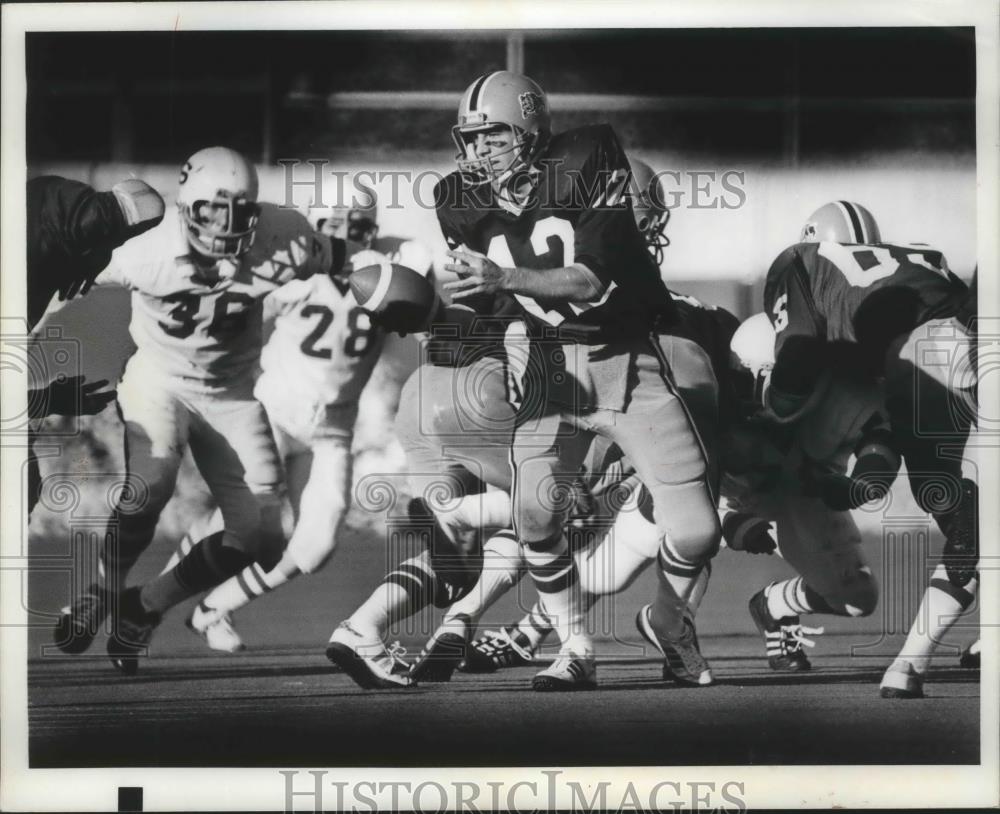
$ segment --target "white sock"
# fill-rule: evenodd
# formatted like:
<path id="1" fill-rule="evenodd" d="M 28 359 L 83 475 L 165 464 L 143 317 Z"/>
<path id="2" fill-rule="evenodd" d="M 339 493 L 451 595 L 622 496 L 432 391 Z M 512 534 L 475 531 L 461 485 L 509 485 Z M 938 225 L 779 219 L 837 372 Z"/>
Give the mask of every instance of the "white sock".
<path id="1" fill-rule="evenodd" d="M 483 568 L 479 579 L 469 594 L 453 603 L 442 620 L 441 627 L 454 627 L 459 635 L 464 635 L 475 628 L 485 611 L 515 585 L 522 576 L 524 565 L 518 541 L 512 531 L 503 531 L 490 538 L 483 547 Z"/>
<path id="2" fill-rule="evenodd" d="M 934 650 L 951 627 L 973 603 L 978 587 L 978 582 L 975 578 L 963 588 L 952 585 L 948 579 L 944 565 L 938 565 L 924 594 L 919 609 L 898 657 L 911 663 L 916 671 L 921 674 L 927 671 Z"/>

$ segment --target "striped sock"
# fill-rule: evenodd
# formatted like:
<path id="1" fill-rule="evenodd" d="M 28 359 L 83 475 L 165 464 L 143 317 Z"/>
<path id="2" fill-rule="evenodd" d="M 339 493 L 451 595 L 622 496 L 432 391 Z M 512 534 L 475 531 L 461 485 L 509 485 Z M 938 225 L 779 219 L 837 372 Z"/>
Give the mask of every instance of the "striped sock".
<path id="1" fill-rule="evenodd" d="M 430 560 L 429 552 L 425 551 L 420 554 L 403 562 L 385 576 L 382 582 L 348 620 L 351 627 L 360 633 L 384 637 L 390 626 L 400 620 L 411 616 L 432 603 L 437 592 L 437 578 Z"/>
<path id="2" fill-rule="evenodd" d="M 236 575 L 215 588 L 202 600 L 205 606 L 226 613 L 231 613 L 287 582 L 300 573 L 287 552 L 277 566 L 266 573 L 259 563 L 252 563 Z"/>
<path id="3" fill-rule="evenodd" d="M 212 588 L 243 569 L 251 559 L 249 555 L 238 549 L 223 544 L 224 532 L 218 532 L 196 544 L 174 569 L 157 577 L 142 587 L 140 600 L 146 609 L 161 614 L 183 600 Z"/>
<path id="4" fill-rule="evenodd" d="M 553 627 L 541 606 L 540 602 L 536 601 L 530 612 L 518 622 L 515 626 L 528 640 L 530 644 L 530 649 L 535 650 L 552 631 Z"/>
<path id="5" fill-rule="evenodd" d="M 166 573 L 174 568 L 182 559 L 188 555 L 197 542 L 225 529 L 225 523 L 220 509 L 216 508 L 209 514 L 200 517 L 190 526 L 167 563 L 161 573 Z"/>
<path id="6" fill-rule="evenodd" d="M 571 649 L 581 655 L 592 652 L 592 647 L 583 625 L 585 615 L 575 559 L 569 549 L 565 535 L 561 532 L 548 539 L 525 544 L 525 556 L 528 562 L 528 570 L 539 593 L 540 603 L 558 636 L 563 649 Z"/>
<path id="7" fill-rule="evenodd" d="M 765 589 L 768 611 L 773 618 L 778 619 L 816 612 L 817 608 L 812 606 L 807 595 L 807 588 L 802 577 L 795 578 L 772 584 Z"/>

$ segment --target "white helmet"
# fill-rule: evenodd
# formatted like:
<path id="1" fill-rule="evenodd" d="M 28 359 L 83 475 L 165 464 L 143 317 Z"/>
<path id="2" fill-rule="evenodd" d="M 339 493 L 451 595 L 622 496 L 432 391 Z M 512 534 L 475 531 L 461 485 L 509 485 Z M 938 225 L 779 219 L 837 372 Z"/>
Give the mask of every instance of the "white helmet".
<path id="1" fill-rule="evenodd" d="M 245 253 L 252 246 L 260 211 L 257 204 L 258 178 L 254 166 L 240 153 L 225 147 L 208 147 L 193 154 L 181 169 L 177 202 L 190 246 L 200 254 L 214 259 L 235 258 Z"/>
<path id="2" fill-rule="evenodd" d="M 858 203 L 842 200 L 825 204 L 814 212 L 807 220 L 800 235 L 800 242 L 816 242 L 827 241 L 846 244 L 874 244 L 881 243 L 881 236 L 876 220 L 869 210 Z"/>
<path id="3" fill-rule="evenodd" d="M 741 323 L 731 339 L 730 348 L 744 368 L 748 369 L 755 376 L 769 371 L 773 368 L 775 359 L 774 350 L 775 332 L 766 313 L 760 312 L 748 318 Z"/>
<path id="4" fill-rule="evenodd" d="M 378 212 L 377 193 L 370 185 L 361 180 L 360 176 L 342 178 L 341 182 L 325 192 L 322 206 L 310 206 L 307 213 L 307 218 L 315 230 L 343 239 L 347 239 L 368 246 L 377 234 L 377 218 Z"/>

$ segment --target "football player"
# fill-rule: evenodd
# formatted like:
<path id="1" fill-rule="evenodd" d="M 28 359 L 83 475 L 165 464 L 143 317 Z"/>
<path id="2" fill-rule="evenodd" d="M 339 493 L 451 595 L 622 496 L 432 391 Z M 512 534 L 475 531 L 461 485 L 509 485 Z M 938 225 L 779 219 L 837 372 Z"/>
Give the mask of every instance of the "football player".
<path id="1" fill-rule="evenodd" d="M 423 414 L 418 425 L 414 415 L 397 417 L 397 432 L 407 452 L 412 473 L 451 471 L 457 478 L 488 483 L 496 490 L 458 498 L 449 506 L 435 505 L 434 516 L 453 538 L 485 529 L 481 568 L 475 588 L 453 604 L 408 675 L 417 681 L 446 681 L 466 655 L 472 663 L 478 647 L 493 647 L 480 639 L 467 655 L 467 645 L 481 614 L 523 575 L 523 559 L 507 526 L 510 522 L 508 447 L 515 415 L 509 404 L 521 390 L 529 367 L 522 347 L 517 347 L 509 333 L 505 345 L 508 379 L 505 384 L 502 366 L 486 358 L 461 368 L 426 368 L 423 380 L 415 377 L 409 384 L 407 403 L 417 402 Z M 599 437 L 588 455 L 587 476 L 574 479 L 575 519 L 567 530 L 577 540 L 606 538 L 606 544 L 574 546 L 585 609 L 599 597 L 625 588 L 656 555 L 659 536 L 651 519 L 648 493 L 638 483 L 630 466 L 623 462 L 618 447 Z M 671 335 L 658 338 L 711 453 L 718 430 L 719 404 L 731 404 L 729 375 L 729 342 L 738 322 L 725 310 L 707 307 L 689 297 L 674 295 L 680 318 Z M 350 642 L 350 630 L 367 630 L 366 647 L 380 654 L 379 665 L 399 666 L 380 649 L 387 625 L 405 615 L 392 602 L 405 582 L 390 574 L 383 588 L 333 636 L 343 644 Z M 662 231 L 668 217 L 653 169 L 636 160 L 631 192 L 635 200 L 634 215 L 655 257 L 666 242 Z M 535 645 L 552 626 L 540 606 L 530 618 L 537 620 Z M 681 664 L 676 671 L 667 665 L 663 676 L 697 685 Z M 688 608 L 692 615 L 708 583 L 706 568 Z M 420 563 L 423 578 L 436 577 L 432 561 Z M 468 382 L 475 382 L 475 399 L 468 398 Z"/>
<path id="2" fill-rule="evenodd" d="M 968 304 L 968 288 L 949 271 L 941 253 L 925 246 L 905 246 L 883 243 L 875 219 L 867 209 L 855 203 L 840 200 L 821 207 L 808 220 L 798 243 L 782 252 L 769 269 L 765 286 L 765 309 L 775 329 L 775 362 L 767 397 L 768 409 L 782 422 L 804 414 L 822 400 L 832 369 L 884 380 L 891 443 L 906 464 L 911 490 L 920 508 L 932 515 L 946 538 L 941 567 L 931 581 L 931 618 L 952 618 L 972 604 L 977 580 L 978 542 L 977 514 L 978 492 L 975 482 L 963 476 L 961 456 L 949 455 L 940 447 L 964 448 L 975 411 L 964 408 L 975 401 L 976 376 L 970 332 L 960 317 Z M 929 652 L 912 658 L 896 660 L 883 679 L 882 695 L 916 695 Z M 852 509 L 859 488 L 840 498 Z"/>
<path id="3" fill-rule="evenodd" d="M 280 521 L 281 465 L 263 407 L 252 396 L 253 381 L 261 351 L 262 298 L 293 279 L 336 273 L 344 261 L 344 246 L 315 233 L 301 214 L 257 202 L 257 171 L 241 154 L 220 146 L 196 152 L 181 168 L 176 208 L 157 227 L 119 248 L 96 282 L 122 285 L 132 290 L 131 334 L 137 346 L 118 388 L 118 405 L 124 426 L 127 479 L 109 523 L 100 561 L 99 578 L 65 609 L 56 626 L 56 644 L 68 653 L 85 651 L 109 611 L 113 622 L 107 650 L 116 668 L 130 675 L 138 669 L 138 658 L 165 610 L 187 597 L 205 591 L 247 567 L 255 558 L 268 571 L 280 557 L 283 540 Z M 160 513 L 172 495 L 183 452 L 188 446 L 222 513 L 226 528 L 195 546 L 172 570 L 141 587 L 123 589 L 127 573 L 152 539 Z"/>
<path id="4" fill-rule="evenodd" d="M 28 181 L 26 191 L 27 208 L 28 318 L 29 330 L 34 329 L 56 296 L 62 301 L 85 294 L 98 274 L 108 265 L 113 251 L 127 241 L 156 226 L 164 217 L 163 199 L 152 187 L 138 179 L 125 179 L 106 192 L 98 192 L 86 184 L 56 176 L 41 176 Z"/>
<path id="5" fill-rule="evenodd" d="M 345 186 L 349 186 L 352 191 L 349 202 L 339 202 L 330 206 L 308 208 L 308 218 L 316 230 L 328 235 L 355 243 L 384 255 L 393 263 L 405 266 L 417 272 L 426 278 L 433 280 L 433 258 L 430 249 L 419 241 L 414 239 L 381 234 L 378 222 L 378 197 L 376 191 L 362 180 L 361 175 L 345 178 Z"/>
<path id="6" fill-rule="evenodd" d="M 611 127 L 594 125 L 553 135 L 547 99 L 538 84 L 521 75 L 502 71 L 481 76 L 463 94 L 453 135 L 459 150 L 458 169 L 436 187 L 437 212 L 452 262 L 444 267 L 460 278 L 444 285 L 455 301 L 485 313 L 522 316 L 546 371 L 541 392 L 526 393 L 512 447 L 514 524 L 548 615 L 556 622 L 563 655 L 533 681 L 537 689 L 595 685 L 595 667 L 590 643 L 583 629 L 576 570 L 564 533 L 564 511 L 548 497 L 564 490 L 579 468 L 596 433 L 620 446 L 650 491 L 663 542 L 660 554 L 660 586 L 655 602 L 640 613 L 640 632 L 663 653 L 675 652 L 698 683 L 711 683 L 710 669 L 697 651 L 695 632 L 684 610 L 702 568 L 717 550 L 721 534 L 703 446 L 673 382 L 669 365 L 651 334 L 657 322 L 668 326 L 676 317 L 673 302 L 635 224 L 626 186 L 631 169 Z"/>
<path id="7" fill-rule="evenodd" d="M 353 242 L 386 256 L 390 262 L 412 269 L 434 283 L 433 257 L 429 248 L 419 240 L 382 234 L 378 217 L 378 194 L 368 182 L 371 173 L 359 173 L 342 178 L 342 187 L 327 190 L 328 198 L 336 198 L 334 205 L 308 208 L 307 217 L 317 230 L 337 238 Z M 372 390 L 380 395 L 379 399 L 366 405 L 370 409 L 363 413 L 359 427 L 359 435 L 363 442 L 366 437 L 380 437 L 391 430 L 391 424 L 398 408 L 401 388 L 412 369 L 407 361 L 419 355 L 413 347 L 402 349 L 400 343 L 412 344 L 416 339 L 390 334 L 386 339 L 386 350 L 372 377 Z"/>
<path id="8" fill-rule="evenodd" d="M 303 573 L 314 573 L 333 553 L 350 505 L 353 462 L 351 448 L 360 395 L 372 373 L 384 342 L 384 332 L 373 326 L 367 313 L 357 305 L 346 276 L 353 269 L 388 261 L 379 254 L 348 242 L 349 262 L 335 275 L 318 275 L 286 284 L 264 299 L 265 313 L 273 317 L 273 330 L 261 355 L 261 371 L 253 392 L 266 409 L 284 468 L 285 478 L 294 518 L 294 529 L 281 560 L 268 572 L 257 561 L 211 591 L 196 607 L 187 623 L 214 649 L 232 653 L 243 648 L 243 641 L 232 625 L 231 613 Z M 185 556 L 193 542 L 224 528 L 221 510 L 216 510 L 207 530 L 193 530 L 183 539 L 178 554 Z"/>
<path id="9" fill-rule="evenodd" d="M 125 179 L 106 192 L 98 192 L 86 184 L 56 176 L 41 176 L 28 181 L 26 186 L 28 331 L 39 332 L 44 317 L 70 299 L 85 294 L 100 271 L 108 264 L 113 250 L 128 240 L 157 225 L 163 218 L 164 204 L 160 194 L 140 179 Z M 29 417 L 39 419 L 49 415 L 94 415 L 115 398 L 115 391 L 102 389 L 109 383 L 105 380 L 86 383 L 84 377 L 69 377 L 28 391 Z M 35 431 L 29 428 L 28 479 L 29 515 L 37 502 L 41 481 L 37 458 L 32 450 Z"/>
<path id="10" fill-rule="evenodd" d="M 813 646 L 807 636 L 823 630 L 803 627 L 797 613 L 828 613 L 861 617 L 874 611 L 878 588 L 861 550 L 861 536 L 848 511 L 828 508 L 817 494 L 825 480 L 842 475 L 853 448 L 871 455 L 884 427 L 880 391 L 845 380 L 832 384 L 825 402 L 792 430 L 746 419 L 727 421 L 722 459 L 724 465 L 721 488 L 724 538 L 730 549 L 769 554 L 777 548 L 800 575 L 755 594 L 750 604 L 751 612 L 764 637 L 771 669 L 790 671 L 810 669 L 802 646 Z M 519 622 L 485 634 L 468 651 L 464 671 L 489 673 L 499 668 L 527 663 L 552 627 L 538 605 Z M 630 517 L 589 556 L 590 562 L 613 562 L 611 589 L 628 584 L 647 564 L 642 547 L 654 528 L 641 512 Z M 773 330 L 764 314 L 746 320 L 732 339 L 733 352 L 743 366 L 752 370 L 755 378 L 773 364 Z M 692 600 L 692 613 L 700 602 L 704 584 Z M 785 607 L 790 594 L 796 603 L 794 612 Z M 772 523 L 777 527 L 777 546 L 772 535 Z M 614 546 L 614 557 L 601 549 Z M 747 386 L 740 393 L 750 403 Z"/>

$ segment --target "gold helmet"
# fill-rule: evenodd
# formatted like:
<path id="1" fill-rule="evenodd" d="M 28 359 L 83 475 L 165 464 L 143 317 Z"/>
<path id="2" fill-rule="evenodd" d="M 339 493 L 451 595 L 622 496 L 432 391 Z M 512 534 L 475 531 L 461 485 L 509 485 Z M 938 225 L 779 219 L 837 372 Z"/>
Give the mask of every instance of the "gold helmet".
<path id="1" fill-rule="evenodd" d="M 551 134 L 551 119 L 547 97 L 539 85 L 526 76 L 508 71 L 496 71 L 480 77 L 467 88 L 460 101 L 457 124 L 452 128 L 452 135 L 458 150 L 456 160 L 460 170 L 480 183 L 491 182 L 502 185 L 512 176 L 529 168 L 544 148 Z M 476 155 L 476 135 L 497 128 L 509 129 L 515 141 L 509 152 L 514 153 L 510 167 L 498 173 L 490 162 L 498 157 L 481 158 Z"/>

